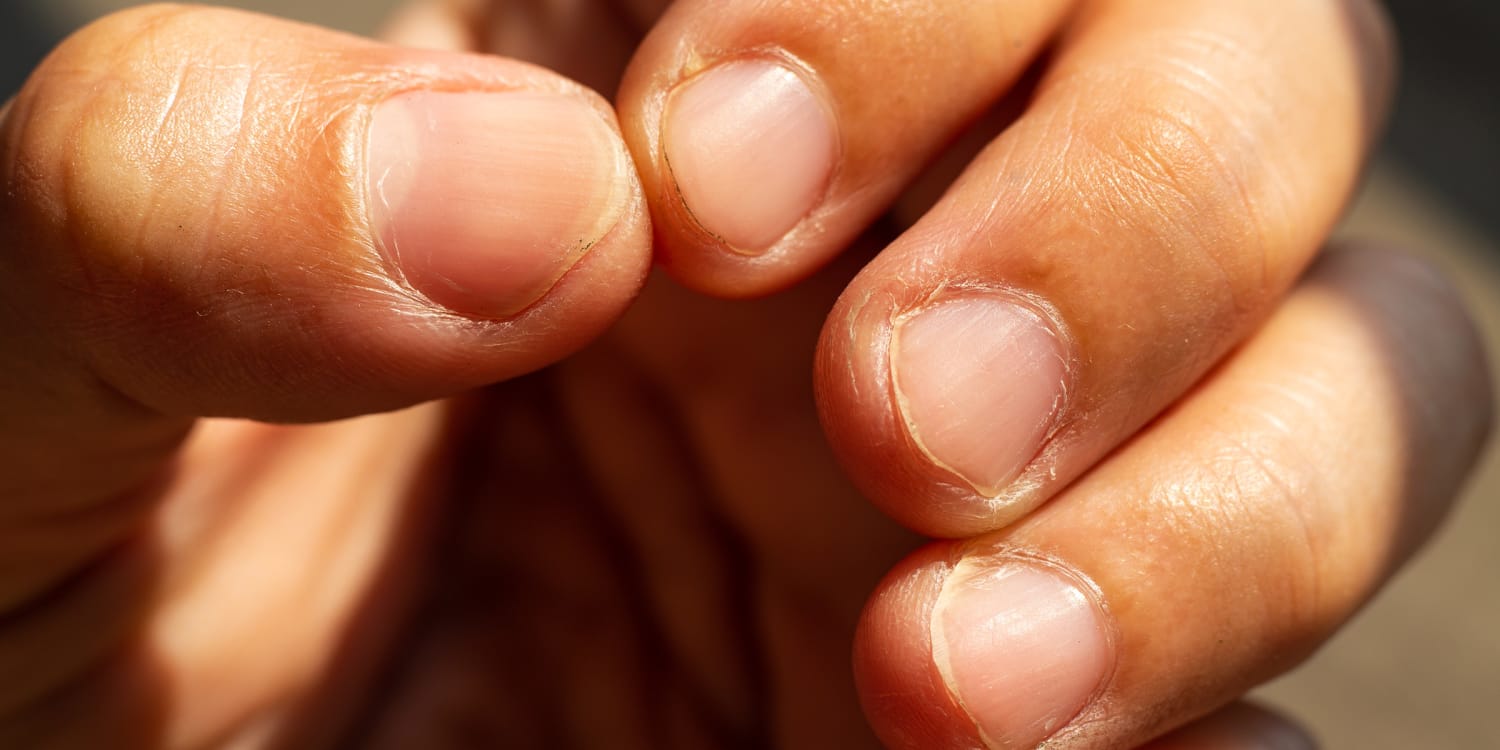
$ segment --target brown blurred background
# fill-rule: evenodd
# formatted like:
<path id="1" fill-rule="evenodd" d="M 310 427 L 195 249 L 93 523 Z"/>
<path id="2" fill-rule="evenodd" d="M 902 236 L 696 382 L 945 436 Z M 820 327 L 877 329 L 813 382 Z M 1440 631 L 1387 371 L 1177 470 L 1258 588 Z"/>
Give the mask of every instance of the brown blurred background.
<path id="1" fill-rule="evenodd" d="M 1358 620 L 1303 668 L 1261 691 L 1261 697 L 1306 720 L 1329 749 L 1422 750 L 1500 749 L 1500 462 L 1494 449 L 1441 537 Z M 1343 232 L 1392 239 L 1439 261 L 1461 283 L 1479 316 L 1492 352 L 1500 352 L 1500 204 L 1494 183 L 1500 178 L 1500 43 L 1500 4 L 1490 0 L 1389 0 L 1406 48 L 1405 84 L 1391 133 Z M 25 77 L 25 71 L 68 31 L 96 16 L 137 3 L 126 0 L 0 0 L 0 99 L 10 95 Z M 224 3 L 370 34 L 397 0 L 242 0 Z"/>

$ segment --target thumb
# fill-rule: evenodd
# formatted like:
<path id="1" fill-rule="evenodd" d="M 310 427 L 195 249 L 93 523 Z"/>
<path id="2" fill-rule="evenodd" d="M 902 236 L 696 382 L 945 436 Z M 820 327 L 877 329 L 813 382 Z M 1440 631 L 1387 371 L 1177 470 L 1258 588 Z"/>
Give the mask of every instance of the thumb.
<path id="1" fill-rule="evenodd" d="M 210 415 L 285 421 L 322 420 L 396 408 L 514 376 L 558 360 L 595 337 L 630 303 L 649 265 L 649 230 L 639 187 L 606 102 L 554 74 L 515 61 L 399 48 L 237 11 L 152 5 L 107 18 L 66 41 L 34 74 L 0 121 L 0 356 L 9 363 L 0 383 L 0 518 L 24 511 L 26 498 L 90 500 L 140 481 L 168 453 L 191 417 Z M 64 476 L 82 461 L 95 468 L 87 477 Z"/>

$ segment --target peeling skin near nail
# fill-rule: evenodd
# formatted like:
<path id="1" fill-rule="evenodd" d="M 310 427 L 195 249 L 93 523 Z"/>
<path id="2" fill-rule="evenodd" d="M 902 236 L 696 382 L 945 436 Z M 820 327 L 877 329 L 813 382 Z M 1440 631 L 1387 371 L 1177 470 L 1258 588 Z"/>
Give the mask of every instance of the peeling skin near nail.
<path id="1" fill-rule="evenodd" d="M 874 295 L 873 291 L 866 290 L 858 302 L 853 305 L 847 318 L 850 322 L 847 328 L 848 346 L 849 351 L 856 351 L 859 343 L 859 330 L 855 321 L 862 320 L 862 312 L 871 304 Z M 859 392 L 859 385 L 861 381 L 856 370 L 858 366 L 856 358 L 850 357 L 844 357 L 845 365 L 847 372 L 847 382 L 852 385 L 856 401 L 863 401 Z M 889 351 L 876 352 L 881 359 L 889 361 Z M 891 337 L 887 335 L 877 336 L 877 341 L 889 341 Z"/>

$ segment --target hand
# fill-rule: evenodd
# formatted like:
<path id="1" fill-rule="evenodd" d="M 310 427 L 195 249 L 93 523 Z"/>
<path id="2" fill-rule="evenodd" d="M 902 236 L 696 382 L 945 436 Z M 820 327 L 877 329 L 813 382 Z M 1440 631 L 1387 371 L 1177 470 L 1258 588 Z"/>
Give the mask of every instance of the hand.
<path id="1" fill-rule="evenodd" d="M 557 74 L 505 59 L 399 49 L 229 11 L 152 7 L 111 18 L 71 39 L 40 69 L 0 121 L 0 345 L 6 348 L 0 529 L 0 747 L 261 746 L 485 747 L 864 746 L 924 747 L 1137 746 L 1207 714 L 1300 659 L 1338 627 L 1433 529 L 1484 439 L 1490 411 L 1482 355 L 1450 288 L 1423 267 L 1383 249 L 1337 249 L 1304 274 L 1351 188 L 1386 99 L 1390 52 L 1367 3 L 1173 0 L 840 3 L 679 1 L 663 18 L 652 4 L 416 5 L 393 30 L 398 40 L 524 56 L 605 92 L 629 63 L 618 101 L 624 144 L 608 105 Z M 1165 747 L 1271 746 L 1280 721 L 1233 707 L 1162 741 Z M 690 290 L 646 274 L 650 202 L 662 265 Z M 864 499 L 921 532 L 957 539 L 922 547 Z M 1060 40 L 1032 81 L 1022 76 L 1056 32 Z M 309 424 L 429 402 L 405 411 L 316 426 Z"/>

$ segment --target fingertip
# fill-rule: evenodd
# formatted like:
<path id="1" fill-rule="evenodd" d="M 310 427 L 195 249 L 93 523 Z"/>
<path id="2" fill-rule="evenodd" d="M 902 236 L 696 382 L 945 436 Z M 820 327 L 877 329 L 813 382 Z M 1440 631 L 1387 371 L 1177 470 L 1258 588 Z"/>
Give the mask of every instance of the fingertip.
<path id="1" fill-rule="evenodd" d="M 834 215 L 827 203 L 838 175 L 844 145 L 832 96 L 811 66 L 776 45 L 754 45 L 721 51 L 714 59 L 675 59 L 684 52 L 669 45 L 671 33 L 698 34 L 671 17 L 644 42 L 621 85 L 620 114 L 645 187 L 658 238 L 658 261 L 673 279 L 703 294 L 730 299 L 756 298 L 784 290 L 813 273 L 837 251 L 836 236 L 853 237 L 846 227 L 833 228 L 819 218 Z"/>
<path id="2" fill-rule="evenodd" d="M 594 92 L 546 73 L 522 85 L 452 91 L 439 84 L 401 93 L 376 106 L 371 115 L 367 172 L 371 237 L 394 284 L 438 326 L 418 326 L 413 348 L 396 353 L 403 360 L 419 359 L 418 350 L 442 352 L 421 366 L 438 392 L 449 392 L 510 378 L 549 365 L 585 347 L 623 314 L 644 284 L 652 262 L 651 224 L 645 200 L 611 107 Z"/>
<path id="3" fill-rule="evenodd" d="M 857 681 L 871 723 L 891 746 L 919 748 L 1034 747 L 1063 728 L 1095 698 L 1114 666 L 1115 633 L 1100 602 L 1097 587 L 1058 563 L 1033 556 L 996 553 L 991 547 L 949 542 L 932 545 L 904 561 L 878 586 L 860 622 L 855 653 Z"/>
<path id="4" fill-rule="evenodd" d="M 891 365 L 895 404 L 914 447 L 929 463 L 950 473 L 985 498 L 999 497 L 1037 455 L 1058 417 L 1066 393 L 1069 358 L 1064 340 L 1046 315 L 1010 295 L 968 292 L 946 295 L 902 316 L 892 335 Z"/>
<path id="5" fill-rule="evenodd" d="M 932 659 L 944 677 L 945 684 L 990 747 L 1035 747 L 1073 719 L 1099 691 L 1114 662 L 1112 631 L 1097 600 L 1097 589 L 1057 564 L 1034 558 L 976 555 L 960 559 L 944 583 L 932 616 Z"/>

